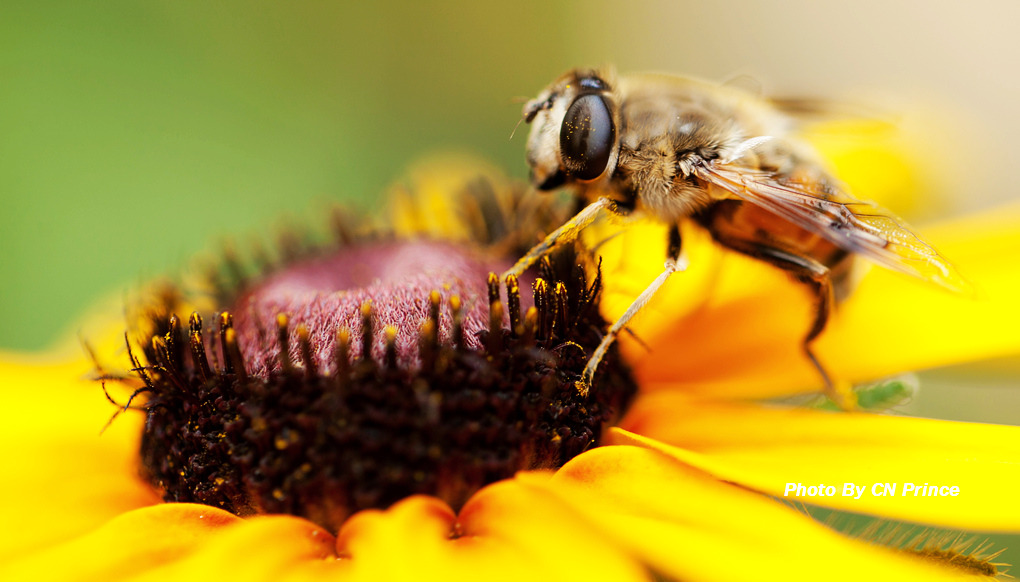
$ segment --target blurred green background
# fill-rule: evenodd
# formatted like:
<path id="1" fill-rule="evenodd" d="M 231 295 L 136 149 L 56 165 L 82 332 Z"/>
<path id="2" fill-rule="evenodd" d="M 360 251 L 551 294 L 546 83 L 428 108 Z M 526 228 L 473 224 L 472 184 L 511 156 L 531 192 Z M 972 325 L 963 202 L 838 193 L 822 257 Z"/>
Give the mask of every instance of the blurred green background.
<path id="1" fill-rule="evenodd" d="M 1009 27 L 1020 20 L 1020 8 L 1005 2 L 965 8 L 948 3 L 829 2 L 627 3 L 564 1 L 419 3 L 410 1 L 369 3 L 225 1 L 77 2 L 8 0 L 0 4 L 0 348 L 32 350 L 44 347 L 97 298 L 183 264 L 196 251 L 213 247 L 220 236 L 269 229 L 282 214 L 305 217 L 315 201 L 346 199 L 365 206 L 414 158 L 441 149 L 464 149 L 490 157 L 514 175 L 524 176 L 523 139 L 507 140 L 519 114 L 518 96 L 530 96 L 567 67 L 614 62 L 621 70 L 661 69 L 721 80 L 748 73 L 770 94 L 824 96 L 863 103 L 894 113 L 907 131 L 916 132 L 933 202 L 913 209 L 950 212 L 1016 197 L 1015 179 L 1002 180 L 1017 155 L 1007 147 L 1020 124 L 1017 68 L 1020 43 Z"/>

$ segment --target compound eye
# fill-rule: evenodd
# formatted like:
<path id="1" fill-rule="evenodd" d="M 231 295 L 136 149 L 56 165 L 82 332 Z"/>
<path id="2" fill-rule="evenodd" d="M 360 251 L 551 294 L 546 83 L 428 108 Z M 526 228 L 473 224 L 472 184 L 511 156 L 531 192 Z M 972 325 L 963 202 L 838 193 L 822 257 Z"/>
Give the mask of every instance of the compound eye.
<path id="1" fill-rule="evenodd" d="M 567 111 L 560 130 L 560 149 L 564 165 L 571 176 L 580 180 L 592 180 L 599 177 L 604 171 L 608 163 L 615 140 L 615 127 L 607 103 L 600 95 L 588 94 L 576 98 Z"/>

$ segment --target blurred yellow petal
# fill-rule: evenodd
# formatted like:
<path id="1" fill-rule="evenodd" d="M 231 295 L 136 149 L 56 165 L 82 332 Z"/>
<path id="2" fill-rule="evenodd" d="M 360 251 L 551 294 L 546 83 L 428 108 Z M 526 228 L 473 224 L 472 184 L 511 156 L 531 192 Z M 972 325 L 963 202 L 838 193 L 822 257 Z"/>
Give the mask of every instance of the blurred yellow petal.
<path id="1" fill-rule="evenodd" d="M 0 529 L 0 561 L 51 544 L 63 542 L 95 528 L 125 511 L 160 502 L 159 497 L 138 476 L 138 450 L 142 418 L 137 415 L 125 415 L 100 437 L 100 432 L 113 410 L 94 381 L 83 379 L 91 367 L 82 360 L 14 364 L 15 354 L 0 354 L 0 384 L 4 389 L 4 405 L 0 410 L 0 439 L 7 444 L 0 487 L 0 512 L 8 526 Z"/>
<path id="2" fill-rule="evenodd" d="M 327 580 L 346 580 L 347 564 L 336 560 L 334 537 L 319 527 L 305 520 L 289 516 L 264 516 L 244 520 L 223 529 L 192 545 L 188 554 L 157 567 L 143 568 L 130 580 L 158 582 L 169 580 L 187 580 L 191 582 L 233 580 L 276 582 L 281 581 L 308 582 Z M 187 537 L 187 531 L 182 528 L 180 534 Z M 204 506 L 196 506 L 206 511 L 212 509 Z"/>
<path id="3" fill-rule="evenodd" d="M 940 572 L 862 543 L 847 539 L 790 508 L 740 488 L 720 482 L 665 455 L 635 447 L 615 446 L 594 449 L 567 463 L 549 483 L 523 473 L 516 479 L 537 489 L 554 493 L 560 502 L 581 514 L 604 536 L 668 578 L 695 581 L 752 580 L 864 580 L 951 579 Z"/>
<path id="4" fill-rule="evenodd" d="M 799 500 L 827 507 L 960 529 L 1020 532 L 1020 504 L 1016 503 L 1016 486 L 1020 481 L 1020 427 L 853 413 L 838 413 L 694 399 L 682 394 L 661 392 L 640 398 L 617 429 L 612 429 L 610 441 L 616 444 L 637 444 L 658 450 L 715 476 L 781 498 L 788 483 L 835 486 L 836 496 L 803 497 Z M 958 496 L 921 496 L 904 490 L 904 483 L 960 487 Z M 874 483 L 898 484 L 895 496 L 874 496 L 871 489 Z M 859 499 L 842 494 L 846 483 L 867 487 Z"/>
<path id="5" fill-rule="evenodd" d="M 240 523 L 241 519 L 226 512 L 205 506 L 188 504 L 160 505 L 124 513 L 94 531 L 13 560 L 3 572 L 3 579 L 108 580 L 126 579 L 144 571 L 187 556 L 203 545 L 227 525 Z"/>
<path id="6" fill-rule="evenodd" d="M 318 562 L 334 556 L 332 536 L 306 521 L 284 516 L 258 518 L 246 521 L 224 511 L 202 505 L 188 504 L 166 504 L 128 512 L 114 519 L 96 531 L 15 560 L 7 565 L 0 573 L 5 580 L 51 579 L 58 580 L 206 580 L 241 579 L 245 580 L 320 579 L 300 576 L 303 565 L 313 566 L 312 573 L 319 574 Z"/>
<path id="7" fill-rule="evenodd" d="M 810 143 L 824 160 L 847 186 L 850 192 L 858 199 L 873 200 L 899 214 L 916 209 L 923 200 L 927 212 L 942 201 L 934 200 L 921 186 L 924 176 L 919 174 L 919 168 L 931 164 L 917 159 L 918 144 L 906 143 L 903 134 L 895 124 L 880 120 L 858 117 L 853 118 L 831 119 L 807 125 L 798 135 Z"/>
<path id="8" fill-rule="evenodd" d="M 835 375 L 856 381 L 875 378 L 904 370 L 914 370 L 977 361 L 1020 353 L 1020 304 L 1017 300 L 1017 291 L 1020 287 L 1020 205 L 1013 205 L 937 226 L 924 231 L 930 240 L 952 260 L 976 287 L 977 297 L 951 294 L 883 269 L 875 268 L 837 314 L 832 330 L 820 339 L 818 345 L 820 356 L 832 362 Z"/>
<path id="9" fill-rule="evenodd" d="M 450 153 L 433 155 L 420 161 L 406 171 L 405 183 L 395 185 L 386 196 L 389 206 L 389 223 L 398 236 L 426 236 L 455 241 L 469 240 L 474 225 L 471 220 L 483 218 L 471 214 L 471 208 L 466 208 L 464 203 L 473 201 L 473 197 L 463 195 L 463 190 L 483 180 L 492 185 L 506 184 L 507 180 L 504 174 L 490 163 L 471 155 Z"/>
<path id="10" fill-rule="evenodd" d="M 650 350 L 624 335 L 621 342 L 627 355 L 636 363 L 642 390 L 671 389 L 706 395 L 733 397 L 765 397 L 819 389 L 820 380 L 799 347 L 813 313 L 808 291 L 779 270 L 752 259 L 727 252 L 715 264 L 700 266 L 698 259 L 712 260 L 712 244 L 694 236 L 690 246 L 692 269 L 674 276 L 630 328 Z M 839 379 L 859 382 L 899 372 L 999 357 L 1020 352 L 1020 304 L 1015 299 L 1020 283 L 1020 205 L 953 221 L 921 231 L 976 285 L 978 298 L 953 294 L 882 268 L 872 268 L 853 295 L 840 308 L 817 344 L 817 352 L 831 374 Z M 602 313 L 614 320 L 661 267 L 664 245 L 664 229 L 635 225 L 599 248 L 604 258 L 606 290 Z M 612 227 L 601 227 L 597 236 L 611 236 Z"/>

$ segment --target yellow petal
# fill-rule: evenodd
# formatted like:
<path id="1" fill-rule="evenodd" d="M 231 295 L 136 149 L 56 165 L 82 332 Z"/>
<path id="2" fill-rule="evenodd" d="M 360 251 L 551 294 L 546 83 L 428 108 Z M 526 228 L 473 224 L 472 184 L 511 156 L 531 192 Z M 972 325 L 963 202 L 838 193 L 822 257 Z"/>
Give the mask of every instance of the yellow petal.
<path id="1" fill-rule="evenodd" d="M 123 579 L 187 555 L 205 543 L 224 527 L 240 521 L 236 516 L 210 507 L 186 504 L 155 506 L 125 513 L 94 531 L 71 540 L 51 546 L 8 563 L 4 579 L 48 579 L 61 580 L 84 579 Z"/>
<path id="2" fill-rule="evenodd" d="M 955 295 L 882 268 L 872 268 L 853 295 L 840 308 L 817 344 L 817 352 L 829 372 L 838 379 L 859 382 L 899 372 L 998 357 L 1020 352 L 1020 304 L 1015 299 L 1020 283 L 1020 205 L 924 229 L 923 233 L 977 286 L 979 298 Z M 734 397 L 765 397 L 819 389 L 821 379 L 800 350 L 800 342 L 811 320 L 811 300 L 806 290 L 777 269 L 727 251 L 717 263 L 718 276 L 713 278 L 711 265 L 698 272 L 697 256 L 712 258 L 700 239 L 693 239 L 690 271 L 675 275 L 630 328 L 651 351 L 624 335 L 621 340 L 626 354 L 636 363 L 642 390 L 669 389 L 707 395 Z M 633 244 L 664 233 L 638 225 L 599 248 L 604 257 L 606 290 L 603 312 L 610 320 L 617 318 L 661 265 L 660 247 L 637 247 Z"/>
<path id="3" fill-rule="evenodd" d="M 1016 503 L 1016 484 L 1020 482 L 1020 427 L 967 423 L 883 415 L 836 413 L 692 399 L 678 393 L 662 392 L 639 399 L 620 426 L 611 432 L 610 441 L 620 444 L 637 444 L 658 450 L 720 478 L 781 498 L 789 483 L 807 486 L 823 484 L 834 487 L 835 496 L 802 497 L 798 500 L 827 507 L 954 528 L 987 531 L 1020 531 L 1020 504 Z M 904 483 L 933 485 L 959 488 L 958 496 L 923 496 L 905 491 Z M 843 495 L 847 482 L 866 487 L 861 497 Z M 875 496 L 885 488 L 871 489 L 877 483 L 897 484 L 895 495 Z"/>
<path id="4" fill-rule="evenodd" d="M 538 481 L 524 473 L 517 480 L 553 494 L 580 513 L 603 535 L 658 572 L 670 578 L 695 581 L 752 580 L 865 580 L 950 579 L 941 573 L 870 546 L 843 537 L 790 508 L 740 488 L 717 481 L 662 454 L 634 447 L 612 446 L 591 450 L 567 463 L 550 482 Z"/>
<path id="5" fill-rule="evenodd" d="M 405 499 L 386 511 L 371 510 L 358 513 L 345 524 L 337 538 L 340 555 L 349 557 L 350 575 L 359 580 L 465 580 L 590 580 L 601 575 L 614 580 L 643 580 L 643 570 L 588 529 L 584 521 L 547 494 L 532 492 L 512 482 L 501 482 L 481 491 L 467 503 L 456 524 L 452 511 L 436 499 L 420 496 Z M 461 536 L 451 540 L 454 531 Z"/>
<path id="6" fill-rule="evenodd" d="M 388 223 L 398 235 L 406 237 L 425 236 L 457 241 L 469 240 L 476 226 L 474 220 L 484 218 L 473 214 L 467 204 L 478 204 L 474 197 L 465 195 L 465 189 L 474 186 L 478 180 L 486 180 L 492 188 L 503 188 L 508 182 L 504 174 L 490 163 L 471 155 L 449 153 L 430 156 L 419 161 L 407 171 L 405 180 L 391 188 L 387 196 L 390 219 Z"/>
<path id="7" fill-rule="evenodd" d="M 0 530 L 0 560 L 51 544 L 62 542 L 95 528 L 125 511 L 160 502 L 153 490 L 139 478 L 137 458 L 142 418 L 136 413 L 123 415 L 101 437 L 99 433 L 115 408 L 104 398 L 99 383 L 81 379 L 90 369 L 83 360 L 48 364 L 0 364 L 0 384 L 4 389 L 4 405 L 0 410 L 0 440 L 7 444 L 0 476 L 0 512 L 7 525 Z"/>
<path id="8" fill-rule="evenodd" d="M 337 553 L 349 562 L 350 576 L 360 580 L 403 580 L 416 579 L 429 580 L 446 568 L 457 568 L 456 549 L 448 542 L 456 516 L 446 504 L 434 498 L 423 496 L 414 496 L 399 502 L 386 511 L 368 510 L 357 513 L 345 522 L 337 537 Z"/>
<path id="9" fill-rule="evenodd" d="M 93 532 L 24 557 L 6 565 L 2 573 L 5 580 L 53 579 L 58 580 L 206 580 L 240 579 L 247 580 L 318 579 L 310 576 L 300 576 L 303 566 L 319 574 L 322 560 L 333 557 L 334 537 L 306 521 L 291 517 L 281 516 L 243 520 L 224 511 L 202 505 L 186 504 L 165 504 L 126 513 Z"/>
<path id="10" fill-rule="evenodd" d="M 819 354 L 833 363 L 833 371 L 840 376 L 854 381 L 876 378 L 904 370 L 912 370 L 970 362 L 1020 353 L 1020 304 L 1017 300 L 1017 290 L 1020 286 L 1020 204 L 937 226 L 925 232 L 931 241 L 945 253 L 976 286 L 977 298 L 947 293 L 883 269 L 874 269 L 838 314 L 831 331 L 819 340 Z"/>
<path id="11" fill-rule="evenodd" d="M 200 543 L 195 543 L 189 548 L 190 553 L 164 565 L 147 569 L 142 574 L 131 578 L 132 581 L 164 582 L 168 580 L 178 580 L 220 582 L 224 580 L 266 581 L 320 582 L 324 580 L 346 580 L 347 564 L 336 559 L 334 537 L 314 524 L 299 518 L 288 516 L 263 516 L 245 520 L 213 533 Z M 203 506 L 197 506 L 207 512 L 210 508 Z M 179 530 L 186 535 L 187 530 Z"/>
<path id="12" fill-rule="evenodd" d="M 466 535 L 505 544 L 522 560 L 531 566 L 531 579 L 556 580 L 647 580 L 645 570 L 622 549 L 599 532 L 592 529 L 586 517 L 547 491 L 537 490 L 515 481 L 502 481 L 483 489 L 470 500 L 460 513 L 460 523 Z M 548 473 L 526 473 L 531 482 L 548 482 Z"/>
<path id="13" fill-rule="evenodd" d="M 935 200 L 923 188 L 925 175 L 918 170 L 925 165 L 917 155 L 923 144 L 909 143 L 894 124 L 874 119 L 856 118 L 846 119 L 830 119 L 807 125 L 798 135 L 808 141 L 858 199 L 873 200 L 899 214 L 916 209 L 922 201 L 927 211 L 937 210 L 941 201 Z"/>

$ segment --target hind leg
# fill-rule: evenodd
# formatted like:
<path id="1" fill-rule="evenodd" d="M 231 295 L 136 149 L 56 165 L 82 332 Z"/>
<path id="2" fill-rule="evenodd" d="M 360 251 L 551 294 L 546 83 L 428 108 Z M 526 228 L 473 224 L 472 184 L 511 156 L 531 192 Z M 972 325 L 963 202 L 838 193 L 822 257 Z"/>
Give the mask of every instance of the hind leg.
<path id="1" fill-rule="evenodd" d="M 845 410 L 852 410 L 856 404 L 854 395 L 848 386 L 842 386 L 835 383 L 813 350 L 813 343 L 824 330 L 834 309 L 835 297 L 832 273 L 829 268 L 815 260 L 762 244 L 744 240 L 716 238 L 719 242 L 732 249 L 782 269 L 810 288 L 815 298 L 815 312 L 813 321 L 801 344 L 804 354 L 815 368 L 824 383 L 825 393 L 838 405 Z"/>
<path id="2" fill-rule="evenodd" d="M 799 270 L 784 268 L 796 276 L 800 280 L 811 287 L 816 300 L 815 318 L 809 331 L 802 341 L 802 349 L 821 377 L 824 383 L 827 395 L 844 410 L 850 410 L 854 408 L 855 404 L 852 393 L 836 384 L 832 379 L 812 349 L 813 342 L 824 330 L 831 315 L 835 302 L 835 296 L 831 276 L 825 267 L 817 265 L 825 270 L 823 275 L 813 271 L 808 279 L 807 274 Z"/>

